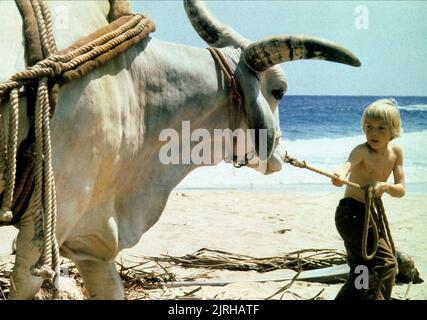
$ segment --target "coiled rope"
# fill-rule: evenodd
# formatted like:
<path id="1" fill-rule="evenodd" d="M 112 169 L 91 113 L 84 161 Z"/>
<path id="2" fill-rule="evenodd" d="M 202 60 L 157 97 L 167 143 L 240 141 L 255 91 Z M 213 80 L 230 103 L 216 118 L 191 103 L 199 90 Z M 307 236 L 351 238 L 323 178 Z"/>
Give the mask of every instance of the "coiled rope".
<path id="1" fill-rule="evenodd" d="M 53 281 L 59 270 L 59 251 L 55 233 L 56 229 L 56 200 L 54 176 L 52 165 L 52 157 L 50 127 L 50 115 L 51 107 L 48 94 L 48 74 L 36 66 L 16 74 L 8 81 L 0 85 L 0 92 L 10 91 L 10 100 L 8 142 L 6 147 L 4 140 L 4 127 L 1 128 L 0 148 L 2 153 L 1 158 L 6 160 L 6 166 L 0 169 L 4 172 L 6 183 L 1 208 L 0 219 L 4 221 L 13 218 L 11 210 L 14 197 L 16 173 L 19 121 L 19 90 L 29 79 L 38 78 L 35 114 L 35 146 L 36 150 L 35 173 L 35 190 L 31 204 L 30 212 L 33 212 L 35 231 L 34 239 L 41 253 L 40 257 L 36 263 L 31 269 L 32 274 Z M 44 56 L 49 57 L 57 51 L 52 29 L 52 22 L 49 10 L 44 0 L 32 0 L 31 4 L 37 23 L 42 48 Z"/>
<path id="2" fill-rule="evenodd" d="M 80 77 L 113 58 L 155 30 L 155 25 L 147 17 L 136 14 L 126 18 L 126 22 L 114 30 L 102 35 L 83 45 L 58 53 L 53 35 L 51 14 L 45 0 L 31 0 L 31 5 L 36 19 L 40 37 L 41 48 L 45 59 L 15 74 L 7 81 L 0 84 L 0 102 L 10 101 L 8 139 L 7 144 L 3 124 L 3 120 L 0 116 L 0 172 L 6 179 L 0 214 L 0 224 L 9 222 L 13 219 L 12 207 L 14 199 L 14 191 L 19 196 L 23 188 L 29 188 L 20 185 L 15 191 L 19 120 L 19 99 L 21 95 L 25 95 L 25 85 L 37 83 L 37 92 L 34 122 L 35 138 L 35 184 L 33 196 L 28 209 L 33 215 L 35 235 L 34 240 L 41 253 L 40 257 L 36 263 L 31 269 L 32 274 L 51 281 L 57 286 L 57 277 L 59 273 L 59 250 L 56 235 L 56 220 L 57 210 L 54 174 L 52 164 L 52 152 L 50 126 L 50 120 L 54 106 L 49 98 L 49 80 L 53 79 L 64 83 Z M 83 68 L 85 63 L 93 64 L 88 68 Z M 101 61 L 96 59 L 101 57 L 105 58 Z"/>
<path id="3" fill-rule="evenodd" d="M 380 197 L 373 197 L 373 192 L 374 186 L 372 185 L 363 186 L 347 180 L 342 180 L 343 183 L 357 189 L 365 190 L 365 212 L 364 225 L 362 239 L 362 256 L 365 261 L 370 261 L 376 254 L 378 248 L 379 230 L 392 249 L 395 256 L 396 254 L 394 243 L 392 239 L 390 230 L 383 203 Z M 324 176 L 331 178 L 335 178 L 337 177 L 333 174 L 308 165 L 305 161 L 300 161 L 294 158 L 289 157 L 287 152 L 283 158 L 284 162 L 299 168 L 304 168 Z M 372 252 L 368 255 L 368 233 L 370 225 L 372 226 L 373 236 L 373 245 Z"/>

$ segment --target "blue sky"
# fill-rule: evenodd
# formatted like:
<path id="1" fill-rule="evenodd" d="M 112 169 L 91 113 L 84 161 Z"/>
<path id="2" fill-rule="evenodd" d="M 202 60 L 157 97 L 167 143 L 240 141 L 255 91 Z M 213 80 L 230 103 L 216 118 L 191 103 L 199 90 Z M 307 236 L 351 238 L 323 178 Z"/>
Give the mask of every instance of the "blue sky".
<path id="1" fill-rule="evenodd" d="M 220 20 L 229 25 L 244 36 L 252 40 L 258 40 L 275 35 L 303 34 L 321 37 L 342 44 L 356 54 L 362 62 L 361 69 L 327 62 L 313 61 L 300 61 L 281 64 L 288 77 L 289 85 L 288 94 L 351 95 L 375 95 L 386 96 L 409 95 L 427 95 L 427 1 L 289 1 L 234 1 L 230 0 L 216 1 L 211 0 L 206 2 L 209 8 Z M 182 1 L 140 0 L 131 1 L 134 11 L 147 14 L 156 22 L 157 30 L 152 36 L 163 40 L 200 47 L 206 46 L 192 28 L 186 17 L 183 7 Z"/>

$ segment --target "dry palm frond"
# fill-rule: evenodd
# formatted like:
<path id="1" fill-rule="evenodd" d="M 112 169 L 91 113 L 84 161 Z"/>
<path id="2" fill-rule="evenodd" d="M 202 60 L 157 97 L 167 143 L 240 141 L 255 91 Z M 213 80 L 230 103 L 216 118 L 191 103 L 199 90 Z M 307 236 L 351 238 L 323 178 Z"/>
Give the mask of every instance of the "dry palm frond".
<path id="1" fill-rule="evenodd" d="M 224 251 L 203 248 L 194 253 L 179 257 L 175 257 L 167 255 L 160 257 L 145 257 L 154 261 L 172 263 L 187 268 L 227 269 L 237 271 L 248 271 L 267 272 L 280 269 L 290 269 L 296 271 L 303 271 L 317 269 L 345 263 L 345 253 L 334 249 L 305 249 L 284 254 L 280 256 L 257 258 L 246 255 L 237 254 Z"/>
<path id="2" fill-rule="evenodd" d="M 10 287 L 10 281 L 9 279 L 12 272 L 13 264 L 11 263 L 2 263 L 4 264 L 0 264 L 0 300 L 2 300 L 6 299 L 6 297 L 9 291 Z"/>
<path id="3" fill-rule="evenodd" d="M 170 292 L 165 292 L 164 284 L 176 281 L 190 281 L 207 277 L 206 271 L 179 279 L 176 275 L 168 270 L 165 266 L 177 265 L 184 268 L 204 268 L 208 270 L 219 269 L 223 270 L 267 272 L 280 269 L 292 269 L 298 273 L 287 285 L 268 298 L 271 298 L 281 293 L 283 296 L 297 279 L 299 272 L 303 271 L 327 267 L 345 262 L 345 253 L 334 249 L 305 249 L 284 254 L 280 256 L 256 258 L 246 255 L 232 253 L 224 251 L 202 248 L 194 253 L 178 257 L 166 255 L 159 257 L 142 257 L 140 262 L 131 265 L 116 261 L 119 273 L 125 288 L 125 295 L 127 299 L 136 299 L 153 298 L 152 293 L 163 295 Z M 10 288 L 10 275 L 14 264 L 10 263 L 0 264 L 0 300 L 6 298 Z M 72 278 L 80 289 L 84 292 L 83 281 L 79 274 L 75 265 L 71 261 L 61 265 L 62 276 L 67 276 Z M 197 299 L 195 293 L 201 289 L 199 287 L 180 296 L 175 296 L 176 299 Z"/>
<path id="4" fill-rule="evenodd" d="M 165 282 L 172 281 L 176 281 L 176 276 L 172 273 L 168 271 L 165 267 L 158 263 L 158 265 L 163 272 L 157 273 L 153 270 L 149 272 L 144 271 L 141 267 L 149 262 L 151 262 L 147 260 L 135 265 L 130 266 L 126 266 L 121 262 L 115 261 L 119 268 L 119 273 L 121 278 L 125 285 L 125 289 L 130 289 L 130 290 L 138 288 L 145 289 L 157 289 L 162 287 L 160 283 Z"/>

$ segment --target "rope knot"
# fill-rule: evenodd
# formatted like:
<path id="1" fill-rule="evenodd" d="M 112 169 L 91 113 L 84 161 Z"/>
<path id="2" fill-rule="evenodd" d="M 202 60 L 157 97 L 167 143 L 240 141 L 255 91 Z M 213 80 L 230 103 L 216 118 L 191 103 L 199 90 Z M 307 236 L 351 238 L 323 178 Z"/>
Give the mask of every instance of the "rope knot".
<path id="1" fill-rule="evenodd" d="M 40 267 L 34 266 L 31 269 L 31 274 L 34 276 L 43 278 L 45 280 L 53 281 L 54 278 L 56 274 L 55 271 L 51 270 L 49 266 L 45 265 L 44 265 Z"/>
<path id="2" fill-rule="evenodd" d="M 305 160 L 301 161 L 298 160 L 287 155 L 289 154 L 286 152 L 283 158 L 283 161 L 292 165 L 293 166 L 300 168 L 307 168 L 307 164 Z"/>
<path id="3" fill-rule="evenodd" d="M 51 70 L 49 76 L 51 77 L 59 75 L 63 72 L 64 68 L 63 69 L 63 64 L 60 62 L 56 61 L 57 60 L 51 57 L 50 57 L 38 63 L 37 66 L 41 67 L 41 69 Z"/>

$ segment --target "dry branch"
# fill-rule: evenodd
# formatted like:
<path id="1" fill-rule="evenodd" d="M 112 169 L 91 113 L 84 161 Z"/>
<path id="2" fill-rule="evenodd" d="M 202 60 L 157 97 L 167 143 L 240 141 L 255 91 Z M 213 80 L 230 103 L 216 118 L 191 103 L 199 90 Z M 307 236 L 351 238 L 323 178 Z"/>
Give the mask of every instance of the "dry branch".
<path id="1" fill-rule="evenodd" d="M 189 277 L 182 277 L 178 280 L 176 275 L 168 270 L 169 266 L 176 265 L 185 268 L 203 268 L 209 270 L 217 269 L 224 270 L 267 272 L 280 269 L 290 269 L 296 271 L 297 275 L 281 289 L 269 297 L 270 299 L 280 293 L 284 295 L 297 279 L 300 272 L 310 270 L 327 267 L 339 264 L 345 263 L 345 253 L 334 249 L 304 249 L 277 256 L 257 258 L 246 255 L 232 253 L 215 249 L 202 248 L 194 253 L 178 257 L 163 255 L 159 257 L 142 257 L 138 264 L 126 265 L 121 261 L 116 261 L 117 267 L 125 288 L 125 295 L 127 299 L 136 299 L 151 298 L 149 291 L 155 289 L 164 291 L 168 283 L 193 281 L 202 278 L 206 278 L 205 272 Z M 13 267 L 12 263 L 0 264 L 0 300 L 6 298 L 10 288 L 10 276 Z M 72 277 L 84 293 L 82 280 L 73 262 L 62 263 L 62 275 Z M 175 299 L 196 299 L 195 293 L 201 289 L 199 287 L 181 296 L 176 296 Z"/>

